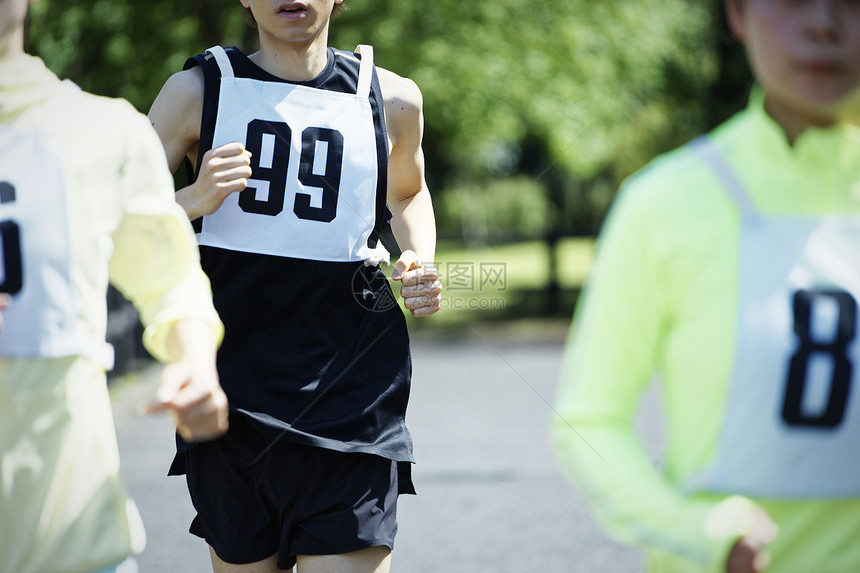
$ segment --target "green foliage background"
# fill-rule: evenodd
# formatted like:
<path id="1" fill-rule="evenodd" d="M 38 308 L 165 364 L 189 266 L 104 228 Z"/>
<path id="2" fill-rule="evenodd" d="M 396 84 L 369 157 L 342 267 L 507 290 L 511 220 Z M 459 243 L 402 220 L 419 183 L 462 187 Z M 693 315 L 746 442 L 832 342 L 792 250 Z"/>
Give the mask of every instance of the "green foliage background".
<path id="1" fill-rule="evenodd" d="M 729 41 L 718 0 L 627 0 L 618 2 L 506 0 L 485 1 L 347 0 L 348 9 L 332 22 L 331 45 L 349 50 L 359 43 L 374 44 L 377 64 L 416 80 L 425 97 L 427 176 L 434 193 L 441 232 L 477 242 L 548 235 L 594 233 L 621 180 L 656 155 L 713 126 L 742 104 L 749 81 L 740 48 Z M 256 35 L 237 0 L 44 0 L 32 6 L 27 49 L 43 57 L 50 68 L 95 93 L 125 97 L 144 113 L 168 76 L 181 68 L 186 58 L 216 43 L 240 46 L 248 52 L 256 50 Z"/>

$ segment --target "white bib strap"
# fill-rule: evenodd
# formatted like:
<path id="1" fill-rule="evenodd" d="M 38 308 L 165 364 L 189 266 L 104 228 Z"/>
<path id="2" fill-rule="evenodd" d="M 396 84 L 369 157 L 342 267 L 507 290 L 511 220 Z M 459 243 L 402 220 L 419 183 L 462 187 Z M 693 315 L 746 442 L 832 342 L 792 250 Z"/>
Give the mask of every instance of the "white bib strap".
<path id="1" fill-rule="evenodd" d="M 219 44 L 208 49 L 207 52 L 211 53 L 215 59 L 223 78 L 233 78 L 234 76 L 232 65 L 226 52 Z"/>
<path id="2" fill-rule="evenodd" d="M 355 51 L 361 55 L 360 62 L 359 75 L 356 92 L 356 95 L 362 97 L 369 97 L 372 77 L 373 65 L 373 47 L 369 45 L 359 45 Z"/>
<path id="3" fill-rule="evenodd" d="M 688 143 L 698 155 L 713 171 L 723 185 L 730 197 L 735 203 L 744 219 L 750 221 L 758 219 L 759 215 L 744 185 L 737 176 L 707 136 L 701 136 Z"/>
<path id="4" fill-rule="evenodd" d="M 252 176 L 244 192 L 229 195 L 217 211 L 204 217 L 199 244 L 237 251 L 321 261 L 359 261 L 371 258 L 367 241 L 374 228 L 379 190 L 377 186 L 380 160 L 377 153 L 377 136 L 372 103 L 368 96 L 373 76 L 372 49 L 362 45 L 362 55 L 348 55 L 357 91 L 341 92 L 284 82 L 242 77 L 242 81 L 221 80 L 217 114 L 212 141 L 213 149 L 230 141 L 244 141 L 247 149 L 252 152 Z M 335 66 L 347 65 L 336 61 Z"/>

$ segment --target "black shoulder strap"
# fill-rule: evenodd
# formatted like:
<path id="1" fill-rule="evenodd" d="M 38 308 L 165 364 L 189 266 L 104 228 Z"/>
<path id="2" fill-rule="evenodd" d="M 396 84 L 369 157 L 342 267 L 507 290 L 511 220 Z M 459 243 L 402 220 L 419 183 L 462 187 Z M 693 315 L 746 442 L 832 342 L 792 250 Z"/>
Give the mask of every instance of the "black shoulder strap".
<path id="1" fill-rule="evenodd" d="M 212 148 L 219 99 L 221 72 L 212 52 L 207 52 L 188 58 L 185 63 L 183 69 L 187 70 L 200 65 L 204 78 L 204 95 L 200 131 L 199 150 L 197 162 L 189 176 L 189 181 L 195 181 L 202 163 L 202 158 L 206 151 Z M 227 48 L 227 52 L 232 51 L 236 48 Z"/>
<path id="2" fill-rule="evenodd" d="M 212 147 L 220 92 L 220 71 L 213 55 L 209 51 L 188 58 L 184 64 L 183 70 L 188 70 L 199 65 L 204 75 L 204 93 L 197 161 L 196 165 L 192 165 L 190 160 L 186 157 L 183 164 L 186 172 L 186 180 L 188 184 L 193 183 L 198 176 L 202 162 L 203 155 Z M 199 233 L 202 228 L 202 218 L 197 218 L 192 224 L 194 231 Z"/>

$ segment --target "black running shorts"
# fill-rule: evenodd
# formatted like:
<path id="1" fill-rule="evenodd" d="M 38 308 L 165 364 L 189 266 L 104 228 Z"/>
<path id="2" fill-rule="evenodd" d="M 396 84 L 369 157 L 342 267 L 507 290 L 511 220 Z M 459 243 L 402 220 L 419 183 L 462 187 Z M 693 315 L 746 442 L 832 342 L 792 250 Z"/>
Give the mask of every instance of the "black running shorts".
<path id="1" fill-rule="evenodd" d="M 396 505 L 398 494 L 398 463 L 381 457 L 362 453 L 345 453 L 283 441 L 272 441 L 253 427 L 253 422 L 234 416 L 228 434 L 217 440 L 196 445 L 185 452 L 186 479 L 197 516 L 192 522 L 190 531 L 208 542 L 223 561 L 236 564 L 254 563 L 278 553 L 278 568 L 289 569 L 295 564 L 297 555 L 334 555 L 377 546 L 392 547 L 397 528 Z"/>

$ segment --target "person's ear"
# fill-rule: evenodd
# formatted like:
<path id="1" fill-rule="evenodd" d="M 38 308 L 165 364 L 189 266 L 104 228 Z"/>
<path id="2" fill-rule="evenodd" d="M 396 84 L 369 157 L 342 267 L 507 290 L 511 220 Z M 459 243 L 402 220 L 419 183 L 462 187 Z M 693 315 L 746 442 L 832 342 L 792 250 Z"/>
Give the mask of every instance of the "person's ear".
<path id="1" fill-rule="evenodd" d="M 746 35 L 744 15 L 745 5 L 744 7 L 745 0 L 724 0 L 724 7 L 728 25 L 731 33 L 735 38 L 741 42 L 745 41 Z"/>

